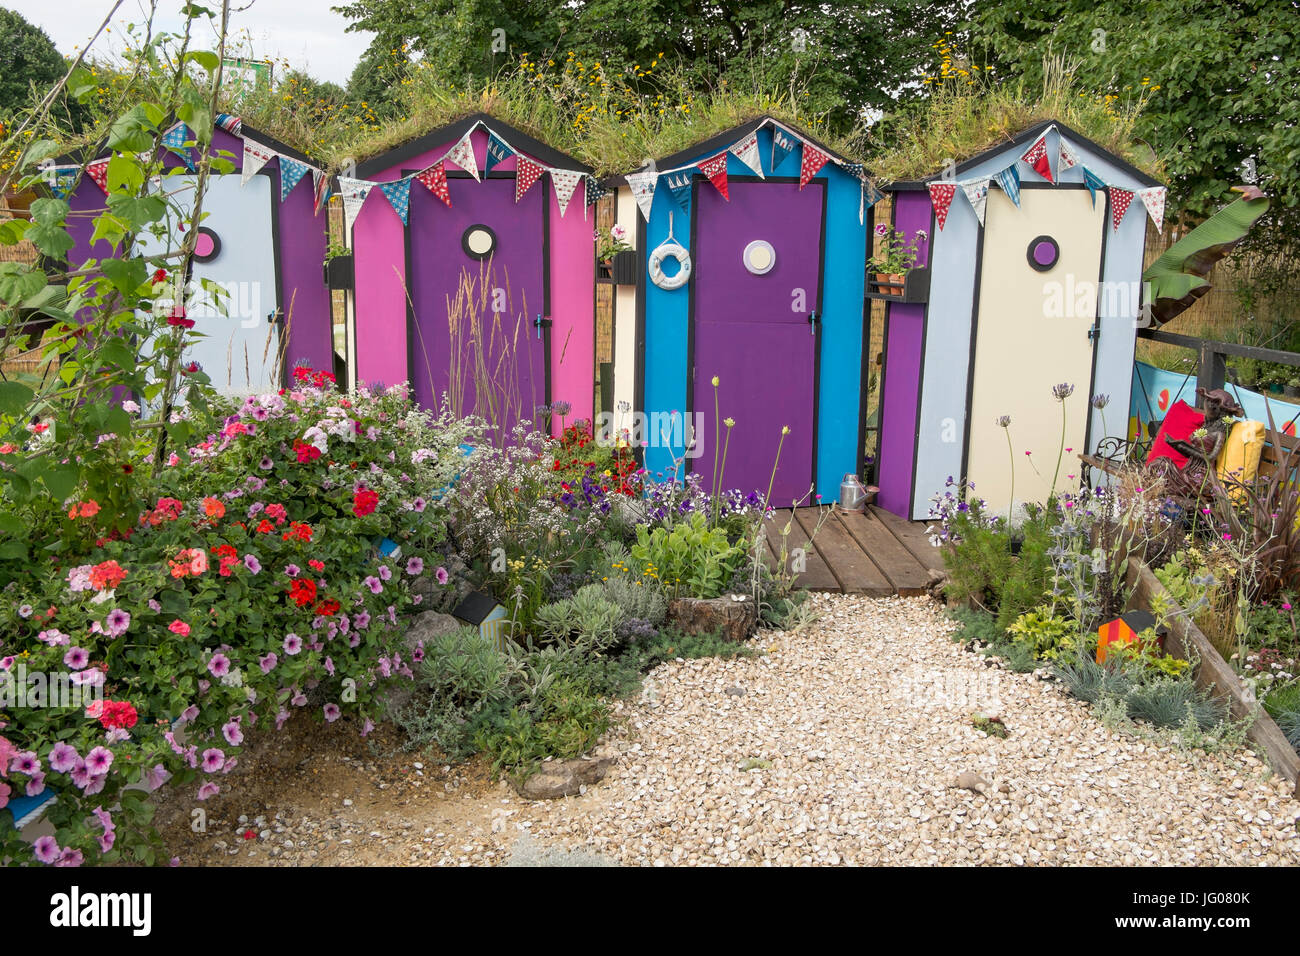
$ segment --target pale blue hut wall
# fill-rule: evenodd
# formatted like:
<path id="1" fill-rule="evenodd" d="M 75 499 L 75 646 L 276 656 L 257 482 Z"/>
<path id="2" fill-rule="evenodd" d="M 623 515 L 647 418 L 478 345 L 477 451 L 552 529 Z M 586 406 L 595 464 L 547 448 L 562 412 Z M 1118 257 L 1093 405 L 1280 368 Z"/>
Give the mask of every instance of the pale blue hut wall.
<path id="1" fill-rule="evenodd" d="M 930 302 L 927 314 L 926 349 L 912 518 L 927 518 L 932 495 L 943 490 L 947 477 L 959 478 L 963 460 L 971 339 L 971 321 L 975 297 L 977 252 L 981 238 L 978 222 L 968 201 L 958 190 L 943 229 L 933 237 Z M 1147 212 L 1136 196 L 1118 230 L 1111 229 L 1108 213 L 1099 315 L 1101 334 L 1096 347 L 1093 392 L 1106 394 L 1120 409 L 1131 390 Z M 1137 191 L 1145 185 L 1099 152 L 1067 134 L 1081 164 L 1057 174 L 1057 182 L 1082 184 L 1084 164 L 1109 184 Z M 1044 182 L 1032 168 L 1016 158 L 1028 148 L 1028 143 L 1003 150 L 956 176 L 960 181 L 992 175 L 1015 160 L 1022 182 Z M 1102 413 L 1092 409 L 1089 452 L 1105 437 Z M 1125 416 L 1112 412 L 1107 419 L 1111 436 L 1124 438 Z M 1054 128 L 1047 135 L 1048 153 L 1056 170 L 1060 136 Z M 1085 390 L 1090 383 L 1080 381 L 1075 387 Z M 1106 201 L 1099 192 L 1097 202 Z"/>

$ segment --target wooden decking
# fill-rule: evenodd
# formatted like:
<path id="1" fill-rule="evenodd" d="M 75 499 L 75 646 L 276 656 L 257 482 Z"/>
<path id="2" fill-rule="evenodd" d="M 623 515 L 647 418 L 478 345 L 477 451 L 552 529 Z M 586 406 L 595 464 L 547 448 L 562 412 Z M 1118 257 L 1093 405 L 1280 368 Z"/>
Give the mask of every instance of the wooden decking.
<path id="1" fill-rule="evenodd" d="M 929 543 L 923 522 L 911 522 L 871 505 L 864 514 L 840 512 L 837 508 L 805 508 L 781 511 L 765 524 L 767 543 L 773 563 L 779 560 L 783 530 L 788 522 L 790 529 L 785 544 L 787 552 L 804 547 L 804 570 L 795 577 L 796 586 L 806 589 L 882 597 L 893 595 L 911 596 L 924 594 L 933 580 L 931 572 L 944 570 L 941 552 Z M 816 531 L 810 546 L 806 544 Z"/>

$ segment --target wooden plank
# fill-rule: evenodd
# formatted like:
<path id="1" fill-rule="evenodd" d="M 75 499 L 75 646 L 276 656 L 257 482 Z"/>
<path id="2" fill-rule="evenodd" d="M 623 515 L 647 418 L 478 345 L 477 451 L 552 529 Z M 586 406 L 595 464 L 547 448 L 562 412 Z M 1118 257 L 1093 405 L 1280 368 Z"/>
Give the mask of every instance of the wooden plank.
<path id="1" fill-rule="evenodd" d="M 912 522 L 886 511 L 878 506 L 872 505 L 869 509 L 873 517 L 877 518 L 894 537 L 928 570 L 944 571 L 942 550 L 931 544 L 922 523 Z"/>
<path id="2" fill-rule="evenodd" d="M 842 525 L 833 511 L 825 516 L 818 514 L 821 509 L 808 508 L 796 510 L 796 520 L 807 535 L 817 534 L 812 546 L 826 563 L 843 592 L 878 597 L 890 596 L 896 591 L 887 577 Z"/>
<path id="3" fill-rule="evenodd" d="M 1150 610 L 1161 596 L 1173 609 L 1169 615 L 1165 651 L 1187 661 L 1197 656 L 1200 662 L 1195 679 L 1198 686 L 1217 697 L 1227 697 L 1230 715 L 1237 720 L 1253 718 L 1246 735 L 1264 751 L 1272 767 L 1294 787 L 1296 796 L 1300 799 L 1300 757 L 1275 722 L 1259 704 L 1245 701 L 1242 684 L 1236 674 L 1186 612 L 1180 608 L 1147 566 L 1136 559 L 1129 559 L 1126 580 L 1133 592 L 1129 606 Z"/>
<path id="4" fill-rule="evenodd" d="M 865 553 L 882 571 L 895 591 L 902 596 L 918 596 L 926 593 L 930 580 L 929 572 L 905 546 L 894 537 L 878 518 L 864 513 L 837 512 L 836 517 Z"/>
<path id="5" fill-rule="evenodd" d="M 795 581 L 796 586 L 807 590 L 830 591 L 840 591 L 839 584 L 814 545 L 806 550 L 804 571 L 796 576 Z M 774 550 L 780 552 L 781 530 L 788 520 L 792 522 L 790 534 L 787 542 L 790 550 L 804 547 L 807 535 L 798 522 L 792 518 L 790 511 L 782 510 L 769 523 L 769 533 Z"/>

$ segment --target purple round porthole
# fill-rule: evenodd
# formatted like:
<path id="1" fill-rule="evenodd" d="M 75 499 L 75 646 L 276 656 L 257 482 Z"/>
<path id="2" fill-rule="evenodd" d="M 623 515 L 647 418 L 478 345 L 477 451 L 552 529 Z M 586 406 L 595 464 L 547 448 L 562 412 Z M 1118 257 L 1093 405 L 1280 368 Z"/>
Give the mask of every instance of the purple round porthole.
<path id="1" fill-rule="evenodd" d="M 1027 250 L 1027 259 L 1030 266 L 1037 271 L 1044 272 L 1051 270 L 1059 260 L 1060 251 L 1057 242 L 1049 236 L 1043 235 L 1032 240 L 1029 244 Z"/>
<path id="2" fill-rule="evenodd" d="M 219 238 L 213 230 L 207 227 L 199 227 L 195 243 L 194 252 L 194 260 L 201 262 L 207 262 L 213 260 L 219 255 L 221 248 L 221 243 Z"/>

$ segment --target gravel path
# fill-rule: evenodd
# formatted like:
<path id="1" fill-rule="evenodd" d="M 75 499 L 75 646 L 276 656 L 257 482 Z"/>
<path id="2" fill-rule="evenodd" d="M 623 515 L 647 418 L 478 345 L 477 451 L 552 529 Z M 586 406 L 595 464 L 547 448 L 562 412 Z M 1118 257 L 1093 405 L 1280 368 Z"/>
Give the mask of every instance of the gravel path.
<path id="1" fill-rule="evenodd" d="M 1252 753 L 1211 755 L 1111 732 L 1054 684 L 1000 669 L 947 639 L 952 626 L 932 601 L 816 596 L 821 621 L 797 634 L 760 634 L 766 653 L 754 659 L 678 661 L 653 672 L 613 743 L 624 753 L 606 781 L 578 797 L 552 802 L 527 802 L 500 784 L 466 780 L 454 767 L 428 778 L 418 758 L 399 755 L 395 786 L 374 792 L 375 767 L 355 760 L 357 799 L 301 805 L 292 786 L 277 798 L 240 795 L 248 814 L 268 814 L 256 840 L 239 841 L 233 817 L 224 835 L 176 833 L 188 843 L 184 863 L 496 863 L 525 861 L 648 864 L 1032 864 L 1295 865 L 1300 863 L 1300 805 Z M 970 725 L 974 712 L 1002 718 L 1010 734 L 1004 739 L 987 736 Z"/>

